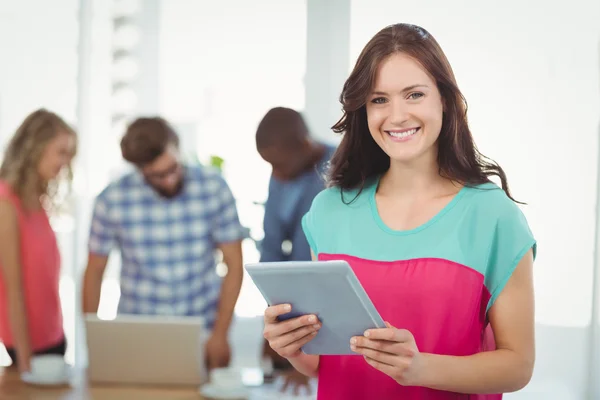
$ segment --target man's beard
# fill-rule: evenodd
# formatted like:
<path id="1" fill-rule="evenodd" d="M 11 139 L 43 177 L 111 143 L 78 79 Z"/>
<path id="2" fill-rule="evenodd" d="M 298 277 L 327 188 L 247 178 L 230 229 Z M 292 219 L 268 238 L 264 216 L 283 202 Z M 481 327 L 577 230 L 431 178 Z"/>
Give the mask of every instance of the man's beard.
<path id="1" fill-rule="evenodd" d="M 182 177 L 177 185 L 173 191 L 167 191 L 159 187 L 152 185 L 151 185 L 153 188 L 160 196 L 168 199 L 173 198 L 180 194 L 183 189 L 185 185 L 184 181 L 186 180 Z"/>

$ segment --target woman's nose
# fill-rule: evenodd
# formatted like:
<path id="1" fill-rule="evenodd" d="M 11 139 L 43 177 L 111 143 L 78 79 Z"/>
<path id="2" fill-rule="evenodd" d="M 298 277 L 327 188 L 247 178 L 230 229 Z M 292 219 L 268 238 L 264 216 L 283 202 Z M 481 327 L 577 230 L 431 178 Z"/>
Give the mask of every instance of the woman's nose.
<path id="1" fill-rule="evenodd" d="M 392 123 L 396 125 L 400 125 L 408 120 L 409 114 L 406 105 L 399 101 L 393 101 L 391 105 L 391 113 L 390 118 Z"/>

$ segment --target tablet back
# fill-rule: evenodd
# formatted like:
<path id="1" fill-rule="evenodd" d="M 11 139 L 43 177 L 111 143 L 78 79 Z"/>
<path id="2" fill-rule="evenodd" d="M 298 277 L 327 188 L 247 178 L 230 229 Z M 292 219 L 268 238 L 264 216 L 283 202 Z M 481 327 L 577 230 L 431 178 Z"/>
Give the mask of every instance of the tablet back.
<path id="1" fill-rule="evenodd" d="M 275 262 L 251 264 L 246 265 L 247 271 L 269 305 L 288 303 L 292 305 L 292 311 L 280 319 L 286 319 L 308 314 L 316 314 L 323 325 L 313 340 L 304 346 L 303 351 L 307 354 L 332 355 L 344 355 L 357 354 L 351 351 L 349 342 L 352 336 L 362 335 L 367 328 L 384 328 L 385 324 L 347 262 L 343 261 L 313 261 L 301 262 L 292 261 L 288 262 Z"/>

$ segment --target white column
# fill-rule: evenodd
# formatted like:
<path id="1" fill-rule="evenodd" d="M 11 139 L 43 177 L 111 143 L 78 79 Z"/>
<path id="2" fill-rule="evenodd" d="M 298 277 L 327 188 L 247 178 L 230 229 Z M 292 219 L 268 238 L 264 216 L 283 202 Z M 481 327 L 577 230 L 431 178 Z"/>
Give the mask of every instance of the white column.
<path id="1" fill-rule="evenodd" d="M 600 303 L 600 157 L 598 157 L 597 184 L 596 207 L 596 222 L 595 233 L 596 237 L 594 253 L 595 254 L 593 270 L 593 279 L 592 312 L 590 336 L 590 359 L 588 381 L 588 398 L 600 398 Z M 599 41 L 597 49 L 600 55 L 600 43 Z M 599 138 L 598 151 L 600 156 L 600 140 Z M 600 128 L 598 129 L 598 137 L 600 138 Z"/>
<path id="2" fill-rule="evenodd" d="M 339 102 L 339 96 L 349 70 L 350 44 L 350 0 L 307 0 L 307 65 L 305 79 L 306 96 L 304 113 L 312 133 L 316 138 L 330 143 L 338 142 L 337 135 L 332 132 L 330 128 L 336 123 L 341 116 L 341 106 Z"/>
<path id="3" fill-rule="evenodd" d="M 150 116 L 159 114 L 160 102 L 160 77 L 159 73 L 160 57 L 159 23 L 160 21 L 160 6 L 161 0 L 144 0 L 136 18 L 137 25 L 140 30 L 140 41 L 132 52 L 139 65 L 139 72 L 135 80 L 133 88 L 137 96 L 137 103 L 134 118 L 141 115 Z"/>
<path id="4" fill-rule="evenodd" d="M 77 94 L 76 117 L 76 129 L 78 133 L 78 154 L 75 169 L 82 172 L 83 178 L 78 182 L 79 188 L 83 193 L 87 193 L 87 182 L 89 181 L 90 155 L 92 151 L 91 139 L 92 107 L 91 84 L 92 62 L 93 8 L 92 0 L 80 0 L 79 5 L 78 28 L 78 41 Z"/>
<path id="5" fill-rule="evenodd" d="M 91 176 L 90 172 L 92 155 L 92 104 L 91 86 L 92 64 L 92 47 L 94 11 L 93 0 L 80 0 L 78 18 L 78 49 L 77 86 L 76 127 L 78 134 L 78 153 L 74 167 L 76 174 L 80 174 L 75 191 L 76 198 L 73 204 L 73 224 L 71 240 L 72 255 L 71 272 L 74 282 L 74 303 L 72 312 L 75 316 L 75 343 L 70 345 L 74 350 L 74 361 L 77 367 L 86 362 L 85 354 L 81 354 L 79 350 L 85 347 L 85 337 L 81 329 L 83 325 L 80 318 L 81 312 L 81 272 L 84 268 L 86 243 L 85 239 L 88 222 L 82 218 L 83 203 L 88 194 L 88 183 Z"/>
<path id="6" fill-rule="evenodd" d="M 600 308 L 600 216 L 600 159 L 598 160 L 597 183 L 596 208 L 596 221 L 595 234 L 596 236 L 594 254 L 595 254 L 593 272 L 592 319 L 591 317 L 589 352 L 588 398 L 592 399 L 596 399 L 600 398 Z M 599 142 L 598 154 L 600 154 L 600 140 Z"/>

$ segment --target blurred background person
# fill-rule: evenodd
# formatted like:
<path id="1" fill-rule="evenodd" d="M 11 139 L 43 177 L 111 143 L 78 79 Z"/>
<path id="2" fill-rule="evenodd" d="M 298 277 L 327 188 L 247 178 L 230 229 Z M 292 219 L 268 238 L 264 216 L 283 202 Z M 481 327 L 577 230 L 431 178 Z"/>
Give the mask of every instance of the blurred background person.
<path id="1" fill-rule="evenodd" d="M 315 196 L 325 188 L 324 174 L 329 160 L 335 151 L 335 147 L 322 143 L 311 138 L 307 125 L 299 112 L 288 108 L 276 107 L 267 112 L 259 124 L 256 133 L 256 144 L 258 153 L 272 168 L 264 216 L 264 238 L 260 245 L 260 262 L 281 261 L 311 261 L 310 249 L 301 225 L 301 219 L 309 209 Z M 274 352 L 265 342 L 263 355 L 270 360 L 275 371 L 285 377 L 283 391 L 290 387 L 297 394 L 301 386 L 308 387 L 309 379 L 292 368 L 288 361 Z"/>
<path id="2" fill-rule="evenodd" d="M 0 255 L 0 339 L 4 344 L 13 363 L 21 372 L 30 371 L 30 360 L 33 355 L 56 354 L 64 356 L 66 349 L 66 341 L 63 329 L 63 318 L 59 296 L 59 284 L 61 261 L 55 234 L 50 224 L 48 214 L 55 210 L 58 189 L 62 178 L 70 179 L 72 175 L 70 164 L 76 152 L 77 139 L 74 131 L 60 116 L 41 108 L 26 117 L 8 144 L 0 170 Z"/>
<path id="3" fill-rule="evenodd" d="M 260 245 L 260 262 L 277 261 L 303 261 L 311 259 L 310 248 L 301 227 L 301 219 L 309 209 L 314 198 L 324 187 L 325 182 L 324 177 L 325 169 L 329 160 L 335 151 L 335 147 L 314 140 L 309 134 L 308 128 L 301 114 L 289 108 L 279 107 L 270 110 L 259 123 L 256 134 L 256 144 L 258 153 L 272 168 L 264 216 L 264 238 Z"/>
<path id="4" fill-rule="evenodd" d="M 120 284 L 121 292 L 118 308 L 120 314 L 195 316 L 203 317 L 206 327 L 211 333 L 206 345 L 206 360 L 210 369 L 229 365 L 231 355 L 228 339 L 228 333 L 242 281 L 242 240 L 246 234 L 239 221 L 235 200 L 227 184 L 218 171 L 200 166 L 184 165 L 181 160 L 178 135 L 163 118 L 139 118 L 129 126 L 121 142 L 122 157 L 135 166 L 137 170 L 109 184 L 96 198 L 89 241 L 89 255 L 83 283 L 83 312 L 97 314 L 100 298 L 102 280 L 110 253 L 116 246 L 120 251 L 122 264 Z M 215 253 L 218 248 L 229 271 L 223 280 L 217 275 Z"/>

